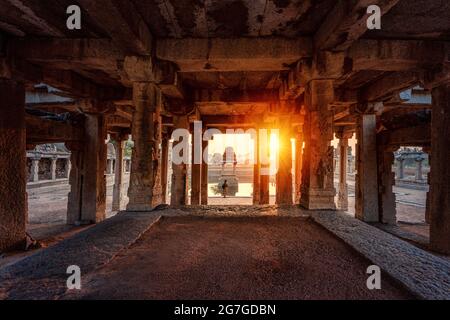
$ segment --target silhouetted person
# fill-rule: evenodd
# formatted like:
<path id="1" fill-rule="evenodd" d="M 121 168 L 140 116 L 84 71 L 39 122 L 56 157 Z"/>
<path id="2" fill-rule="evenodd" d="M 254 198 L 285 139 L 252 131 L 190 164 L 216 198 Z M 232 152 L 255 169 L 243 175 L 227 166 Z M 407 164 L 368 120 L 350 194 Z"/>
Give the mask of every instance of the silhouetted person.
<path id="1" fill-rule="evenodd" d="M 222 186 L 223 193 L 223 197 L 226 198 L 228 189 L 228 185 L 227 180 L 225 180 Z"/>

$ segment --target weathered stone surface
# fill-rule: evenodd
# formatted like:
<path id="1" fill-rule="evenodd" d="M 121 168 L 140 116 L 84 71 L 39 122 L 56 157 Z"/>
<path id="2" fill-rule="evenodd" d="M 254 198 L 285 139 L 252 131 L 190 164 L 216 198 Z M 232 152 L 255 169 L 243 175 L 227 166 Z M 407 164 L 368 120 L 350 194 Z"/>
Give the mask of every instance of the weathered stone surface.
<path id="1" fill-rule="evenodd" d="M 71 152 L 71 162 L 72 166 L 69 177 L 70 191 L 68 196 L 67 211 L 67 224 L 72 225 L 81 220 L 81 201 L 82 179 L 81 168 L 82 170 L 83 152 L 83 148 L 79 144 L 75 144 L 71 143 L 73 144 L 68 144 L 68 147 Z"/>
<path id="2" fill-rule="evenodd" d="M 289 205 L 293 203 L 292 176 L 292 165 L 291 128 L 288 118 L 282 117 L 279 123 L 279 136 L 278 141 L 279 145 L 278 150 L 278 171 L 276 177 L 276 203 L 279 205 Z"/>
<path id="3" fill-rule="evenodd" d="M 348 187 L 347 180 L 348 158 L 348 153 L 349 149 L 348 140 L 352 135 L 351 133 L 339 131 L 336 136 L 339 140 L 339 146 L 338 144 L 339 152 L 339 183 L 338 202 L 338 206 L 340 210 L 344 211 L 348 211 Z"/>
<path id="4" fill-rule="evenodd" d="M 106 170 L 107 154 L 106 140 L 107 136 L 107 130 L 104 116 L 100 115 L 87 115 L 85 122 L 85 139 L 83 155 L 82 179 L 81 208 L 81 221 L 85 221 L 95 223 L 102 221 L 106 218 L 106 180 L 104 174 Z"/>
<path id="5" fill-rule="evenodd" d="M 334 100 L 334 93 L 333 82 L 329 80 L 314 80 L 310 82 L 306 91 L 305 106 L 307 110 L 305 119 L 304 132 L 305 146 L 303 159 L 302 184 L 300 205 L 310 210 L 335 209 L 336 207 L 334 200 L 335 193 L 334 184 L 334 170 L 333 165 L 334 151 L 330 144 L 333 137 L 333 115 L 327 106 Z"/>
<path id="6" fill-rule="evenodd" d="M 177 206 L 181 205 L 182 206 L 187 204 L 188 200 L 187 168 L 186 162 L 178 164 L 172 161 L 172 168 L 171 201 L 171 205 Z M 189 129 L 189 125 L 187 115 L 182 117 L 175 117 L 174 120 L 175 128 L 180 129 Z M 183 143 L 187 143 L 181 139 L 173 142 L 173 148 L 175 148 L 178 144 Z M 178 157 L 182 157 L 187 159 L 187 156 L 183 154 L 178 155 Z M 172 158 L 173 160 L 174 155 L 173 153 Z"/>
<path id="7" fill-rule="evenodd" d="M 397 221 L 396 216 L 396 197 L 393 191 L 393 186 L 395 183 L 395 173 L 391 171 L 394 163 L 394 156 L 393 149 L 379 144 L 378 149 L 378 170 L 379 192 L 379 197 L 380 222 L 387 224 L 396 224 Z"/>
<path id="8" fill-rule="evenodd" d="M 154 214 L 122 213 L 61 242 L 54 246 L 40 251 L 14 264 L 0 270 L 0 296 L 6 299 L 55 299 L 66 292 L 67 288 L 66 284 L 67 276 L 66 271 L 69 266 L 76 265 L 81 269 L 82 278 L 96 269 L 108 263 L 121 251 L 127 248 L 155 223 L 159 220 L 159 216 Z"/>
<path id="9" fill-rule="evenodd" d="M 260 184 L 261 174 L 260 169 L 261 165 L 260 156 L 260 137 L 259 132 L 257 129 L 257 133 L 253 140 L 254 143 L 255 161 L 253 169 L 253 204 L 256 205 L 260 204 Z"/>
<path id="10" fill-rule="evenodd" d="M 162 196 L 162 203 L 165 204 L 167 203 L 168 174 L 168 170 L 169 162 L 168 164 L 169 148 L 169 139 L 167 135 L 163 135 L 162 139 L 161 148 L 161 174 Z"/>
<path id="11" fill-rule="evenodd" d="M 378 191 L 377 156 L 376 139 L 376 114 L 363 114 L 358 117 L 357 140 L 357 164 L 356 187 L 356 209 L 355 213 L 357 218 L 367 222 L 379 222 Z"/>
<path id="12" fill-rule="evenodd" d="M 387 233 L 342 213 L 331 215 L 327 212 L 318 212 L 316 213 L 311 213 L 311 217 L 318 223 L 322 225 L 377 265 L 385 272 L 394 278 L 399 280 L 404 285 L 412 292 L 424 299 L 450 299 L 450 262 L 422 250 Z"/>
<path id="13" fill-rule="evenodd" d="M 304 142 L 303 133 L 298 131 L 295 137 L 295 171 L 295 197 L 294 201 L 295 205 L 300 203 L 301 195 L 302 175 L 303 153 L 303 144 Z"/>
<path id="14" fill-rule="evenodd" d="M 430 185 L 431 183 L 430 215 L 431 219 L 430 234 L 430 242 L 433 249 L 443 253 L 450 254 L 450 168 L 449 164 L 450 154 L 450 85 L 448 84 L 434 89 L 432 93 L 433 97 L 432 122 L 431 170 Z"/>
<path id="15" fill-rule="evenodd" d="M 12 81 L 0 80 L 0 168 L 0 252 L 19 247 L 25 244 L 25 228 L 27 217 L 26 168 L 26 141 L 25 118 L 25 90 L 23 85 Z"/>
<path id="16" fill-rule="evenodd" d="M 161 140 L 161 93 L 154 83 L 134 83 L 133 92 L 133 102 L 135 107 L 135 111 L 133 115 L 132 134 L 134 144 L 131 168 L 130 183 L 128 194 L 130 200 L 126 210 L 133 211 L 149 211 L 162 202 L 161 171 L 159 144 Z"/>
<path id="17" fill-rule="evenodd" d="M 200 151 L 202 145 L 201 136 L 199 137 L 194 133 L 192 133 L 192 149 L 191 154 L 192 158 L 191 167 L 191 205 L 201 205 L 201 183 L 202 175 L 201 168 L 200 159 L 203 163 L 203 153 L 201 149 Z"/>
<path id="18" fill-rule="evenodd" d="M 207 205 L 208 203 L 208 163 L 203 159 L 201 167 L 201 204 L 203 205 Z M 202 150 L 207 150 L 209 142 L 204 140 L 203 142 L 202 140 Z"/>

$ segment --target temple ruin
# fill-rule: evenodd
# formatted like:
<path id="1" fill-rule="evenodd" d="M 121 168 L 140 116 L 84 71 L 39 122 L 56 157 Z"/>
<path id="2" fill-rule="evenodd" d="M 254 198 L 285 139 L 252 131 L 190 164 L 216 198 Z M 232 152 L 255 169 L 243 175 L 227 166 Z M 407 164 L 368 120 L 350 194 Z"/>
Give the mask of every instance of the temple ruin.
<path id="1" fill-rule="evenodd" d="M 320 211 L 332 215 L 348 209 L 347 171 L 355 171 L 355 218 L 367 223 L 396 224 L 393 164 L 401 180 L 405 158 L 417 160 L 416 180 L 429 185 L 426 214 L 430 227 L 430 250 L 448 256 L 450 250 L 450 3 L 432 0 L 372 0 L 382 8 L 382 30 L 367 30 L 367 1 L 302 0 L 152 1 L 78 0 L 82 17 L 81 29 L 69 30 L 66 26 L 68 0 L 54 1 L 0 0 L 0 252 L 22 248 L 26 239 L 27 205 L 26 183 L 42 180 L 68 179 L 70 184 L 67 208 L 67 224 L 98 224 L 105 220 L 106 173 L 115 174 L 115 207 L 128 212 L 150 212 L 164 203 L 173 208 L 208 206 L 208 164 L 200 153 L 201 164 L 173 163 L 169 151 L 182 141 L 172 136 L 177 129 L 187 129 L 193 134 L 195 122 L 202 122 L 202 135 L 208 128 L 224 133 L 229 129 L 278 131 L 278 170 L 276 174 L 276 205 L 280 207 L 300 207 L 306 211 Z M 256 161 L 253 172 L 253 203 L 255 207 L 269 204 L 269 177 L 263 173 L 269 166 L 259 160 L 270 152 L 266 138 L 259 134 L 255 138 Z M 132 140 L 134 144 L 130 161 L 130 185 L 127 192 L 129 203 L 122 207 L 125 142 Z M 42 156 L 36 145 L 63 143 L 65 151 Z M 191 148 L 205 150 L 209 142 L 192 138 Z M 349 156 L 349 141 L 354 135 L 357 141 L 355 157 Z M 400 147 L 417 147 L 424 152 L 399 153 Z M 108 161 L 108 144 L 114 140 L 115 156 Z M 430 163 L 430 174 L 423 171 L 422 160 Z M 331 141 L 340 139 L 336 154 Z M 338 189 L 334 184 L 335 172 L 339 180 Z"/>

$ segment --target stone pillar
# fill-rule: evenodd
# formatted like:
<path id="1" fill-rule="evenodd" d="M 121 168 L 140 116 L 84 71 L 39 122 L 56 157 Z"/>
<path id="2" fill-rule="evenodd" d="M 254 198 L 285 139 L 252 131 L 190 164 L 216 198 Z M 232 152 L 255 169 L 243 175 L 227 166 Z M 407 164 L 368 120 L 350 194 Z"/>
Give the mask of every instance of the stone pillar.
<path id="1" fill-rule="evenodd" d="M 259 205 L 260 203 L 260 176 L 261 178 L 260 171 L 260 142 L 259 129 L 256 129 L 256 133 L 254 139 L 253 138 L 254 146 L 254 162 L 255 160 L 253 171 L 253 205 Z"/>
<path id="2" fill-rule="evenodd" d="M 404 166 L 405 158 L 404 158 L 401 156 L 397 158 L 397 179 L 400 180 L 404 179 Z"/>
<path id="3" fill-rule="evenodd" d="M 333 139 L 333 114 L 329 109 L 329 105 L 334 99 L 334 94 L 333 81 L 327 80 L 313 80 L 307 86 L 305 93 L 305 102 L 306 112 L 304 128 L 304 134 L 305 146 L 303 158 L 302 175 L 302 184 L 300 205 L 309 210 L 335 210 L 336 206 L 334 200 L 335 194 L 333 165 L 334 151 L 331 142 Z"/>
<path id="4" fill-rule="evenodd" d="M 10 250 L 24 248 L 26 236 L 27 208 L 27 196 L 26 189 L 27 177 L 26 144 L 25 105 L 25 90 L 23 84 L 8 80 L 0 80 L 0 168 L 0 252 L 4 252 Z"/>
<path id="5" fill-rule="evenodd" d="M 57 161 L 57 157 L 53 157 L 52 159 L 51 157 L 51 165 L 50 169 L 51 173 L 51 180 L 56 180 L 56 173 Z"/>
<path id="6" fill-rule="evenodd" d="M 72 166 L 69 177 L 70 191 L 68 195 L 67 216 L 67 224 L 71 225 L 75 224 L 82 219 L 81 208 L 82 199 L 81 195 L 82 193 L 83 179 L 82 170 L 84 157 L 83 153 L 83 147 L 81 143 L 76 143 L 72 142 L 70 143 L 66 143 L 67 148 L 71 151 L 71 159 L 70 161 Z"/>
<path id="7" fill-rule="evenodd" d="M 424 159 L 421 157 L 419 157 L 415 159 L 416 163 L 416 173 L 415 180 L 418 181 L 422 181 L 423 179 L 423 163 Z"/>
<path id="8" fill-rule="evenodd" d="M 431 223 L 431 219 L 430 215 L 431 211 L 431 202 L 430 204 L 432 191 L 431 188 L 431 170 L 427 175 L 427 179 L 428 187 L 429 185 L 428 191 L 426 194 L 426 205 L 425 218 L 425 222 L 429 224 Z M 431 162 L 431 147 L 429 146 L 425 146 L 424 148 L 423 146 L 423 150 L 428 156 L 428 160 L 430 164 Z"/>
<path id="9" fill-rule="evenodd" d="M 260 205 L 266 205 L 270 204 L 269 183 L 270 185 L 270 133 L 267 128 L 266 133 L 267 134 L 260 137 L 260 147 L 261 153 L 260 160 L 261 164 L 260 171 Z"/>
<path id="10" fill-rule="evenodd" d="M 166 204 L 167 202 L 167 191 L 168 177 L 168 162 L 169 142 L 169 138 L 166 134 L 162 136 L 161 159 L 161 173 L 162 195 L 162 203 Z"/>
<path id="11" fill-rule="evenodd" d="M 107 146 L 105 142 L 107 134 L 106 122 L 104 116 L 100 115 L 86 115 L 85 124 L 85 133 L 82 175 L 82 190 L 81 216 L 80 223 L 96 223 L 100 222 L 106 218 L 106 180 L 105 176 L 107 156 Z"/>
<path id="12" fill-rule="evenodd" d="M 348 140 L 352 135 L 346 132 L 339 132 L 335 135 L 339 140 L 339 147 L 338 145 L 339 151 L 339 181 L 338 202 L 338 206 L 340 210 L 347 211 L 348 209 L 348 190 L 347 177 L 348 155 Z"/>
<path id="13" fill-rule="evenodd" d="M 186 136 L 178 139 L 174 139 L 172 151 L 172 167 L 171 202 L 171 206 L 182 206 L 187 205 L 188 195 L 187 166 L 188 158 L 187 154 L 189 143 L 183 140 L 189 138 Z M 180 129 L 189 130 L 189 122 L 187 116 L 174 116 L 174 124 L 176 129 Z M 185 146 L 179 154 L 175 154 L 175 152 L 180 146 L 179 145 Z M 183 159 L 182 163 L 176 163 L 173 158 Z"/>
<path id="14" fill-rule="evenodd" d="M 432 153 L 430 165 L 431 167 L 431 178 L 430 185 L 431 189 L 430 210 L 430 217 L 431 221 L 430 230 L 430 244 L 432 249 L 443 254 L 450 254 L 450 166 L 449 166 L 450 152 L 450 85 L 446 84 L 432 90 L 432 98 L 433 102 L 432 111 L 431 136 L 431 147 Z"/>
<path id="15" fill-rule="evenodd" d="M 303 152 L 303 141 L 304 143 L 302 130 L 303 129 L 299 128 L 296 134 L 295 149 L 295 201 L 294 199 L 295 204 L 300 204 L 301 195 L 302 175 Z"/>
<path id="16" fill-rule="evenodd" d="M 114 174 L 115 172 L 114 163 L 114 159 L 111 159 L 108 161 L 109 165 L 108 170 L 109 174 Z"/>
<path id="17" fill-rule="evenodd" d="M 205 140 L 202 141 L 203 159 L 201 167 L 201 204 L 204 205 L 208 205 L 208 152 L 208 147 L 209 141 Z"/>
<path id="18" fill-rule="evenodd" d="M 394 153 L 397 148 L 392 148 L 381 145 L 378 148 L 378 166 L 379 196 L 380 202 L 379 207 L 379 214 L 382 223 L 389 224 L 396 224 L 397 221 L 396 216 L 396 197 L 393 191 L 393 187 L 395 183 L 395 173 L 391 171 L 394 161 Z"/>
<path id="19" fill-rule="evenodd" d="M 34 158 L 32 159 L 31 168 L 31 177 L 32 177 L 31 181 L 34 182 L 38 182 L 39 180 L 39 163 L 40 159 L 38 158 Z"/>
<path id="20" fill-rule="evenodd" d="M 128 190 L 129 202 L 127 208 L 128 211 L 150 211 L 162 202 L 161 172 L 161 168 L 160 164 L 161 160 L 159 147 L 161 140 L 161 115 L 160 115 L 162 99 L 160 90 L 155 84 L 146 82 L 135 82 L 133 85 L 133 103 L 135 108 L 132 121 L 132 136 L 134 143 L 131 162 L 130 185 Z"/>
<path id="21" fill-rule="evenodd" d="M 276 177 L 276 204 L 281 205 L 293 205 L 292 174 L 292 157 L 291 134 L 291 127 L 288 118 L 283 117 L 280 121 L 279 128 L 279 136 L 278 165 L 278 169 Z"/>
<path id="22" fill-rule="evenodd" d="M 352 149 L 350 147 L 348 150 L 348 174 L 353 174 L 353 158 L 354 158 L 352 153 Z"/>
<path id="23" fill-rule="evenodd" d="M 191 205 L 200 205 L 201 195 L 201 174 L 202 152 L 202 139 L 201 130 L 196 127 L 197 122 L 195 122 L 192 127 L 193 128 L 192 133 L 192 150 L 191 154 L 192 158 L 191 167 Z"/>
<path id="24" fill-rule="evenodd" d="M 67 179 L 69 178 L 71 170 L 71 162 L 69 157 L 67 160 L 66 158 L 65 169 L 65 176 L 63 176 Z"/>
<path id="25" fill-rule="evenodd" d="M 121 206 L 123 197 L 123 193 L 124 167 L 123 168 L 124 161 L 124 156 L 126 140 L 123 140 L 123 137 L 118 137 L 115 144 L 114 144 L 116 156 L 115 175 L 113 191 L 112 207 L 112 211 L 120 211 L 122 207 Z"/>
<path id="26" fill-rule="evenodd" d="M 358 117 L 357 132 L 357 162 L 356 189 L 355 209 L 356 217 L 361 220 L 367 222 L 379 222 L 378 192 L 377 155 L 376 122 L 376 114 L 363 114 Z"/>

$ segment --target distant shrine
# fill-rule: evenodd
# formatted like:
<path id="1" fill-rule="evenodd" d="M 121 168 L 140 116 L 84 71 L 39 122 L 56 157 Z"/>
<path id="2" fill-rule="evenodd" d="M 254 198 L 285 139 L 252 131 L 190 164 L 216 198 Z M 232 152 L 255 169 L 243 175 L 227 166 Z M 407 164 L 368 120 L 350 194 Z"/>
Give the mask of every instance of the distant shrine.
<path id="1" fill-rule="evenodd" d="M 218 186 L 220 191 L 225 181 L 227 181 L 228 187 L 227 196 L 236 196 L 239 190 L 239 181 L 236 175 L 237 157 L 233 147 L 227 147 L 223 154 L 221 175 L 219 179 Z"/>

